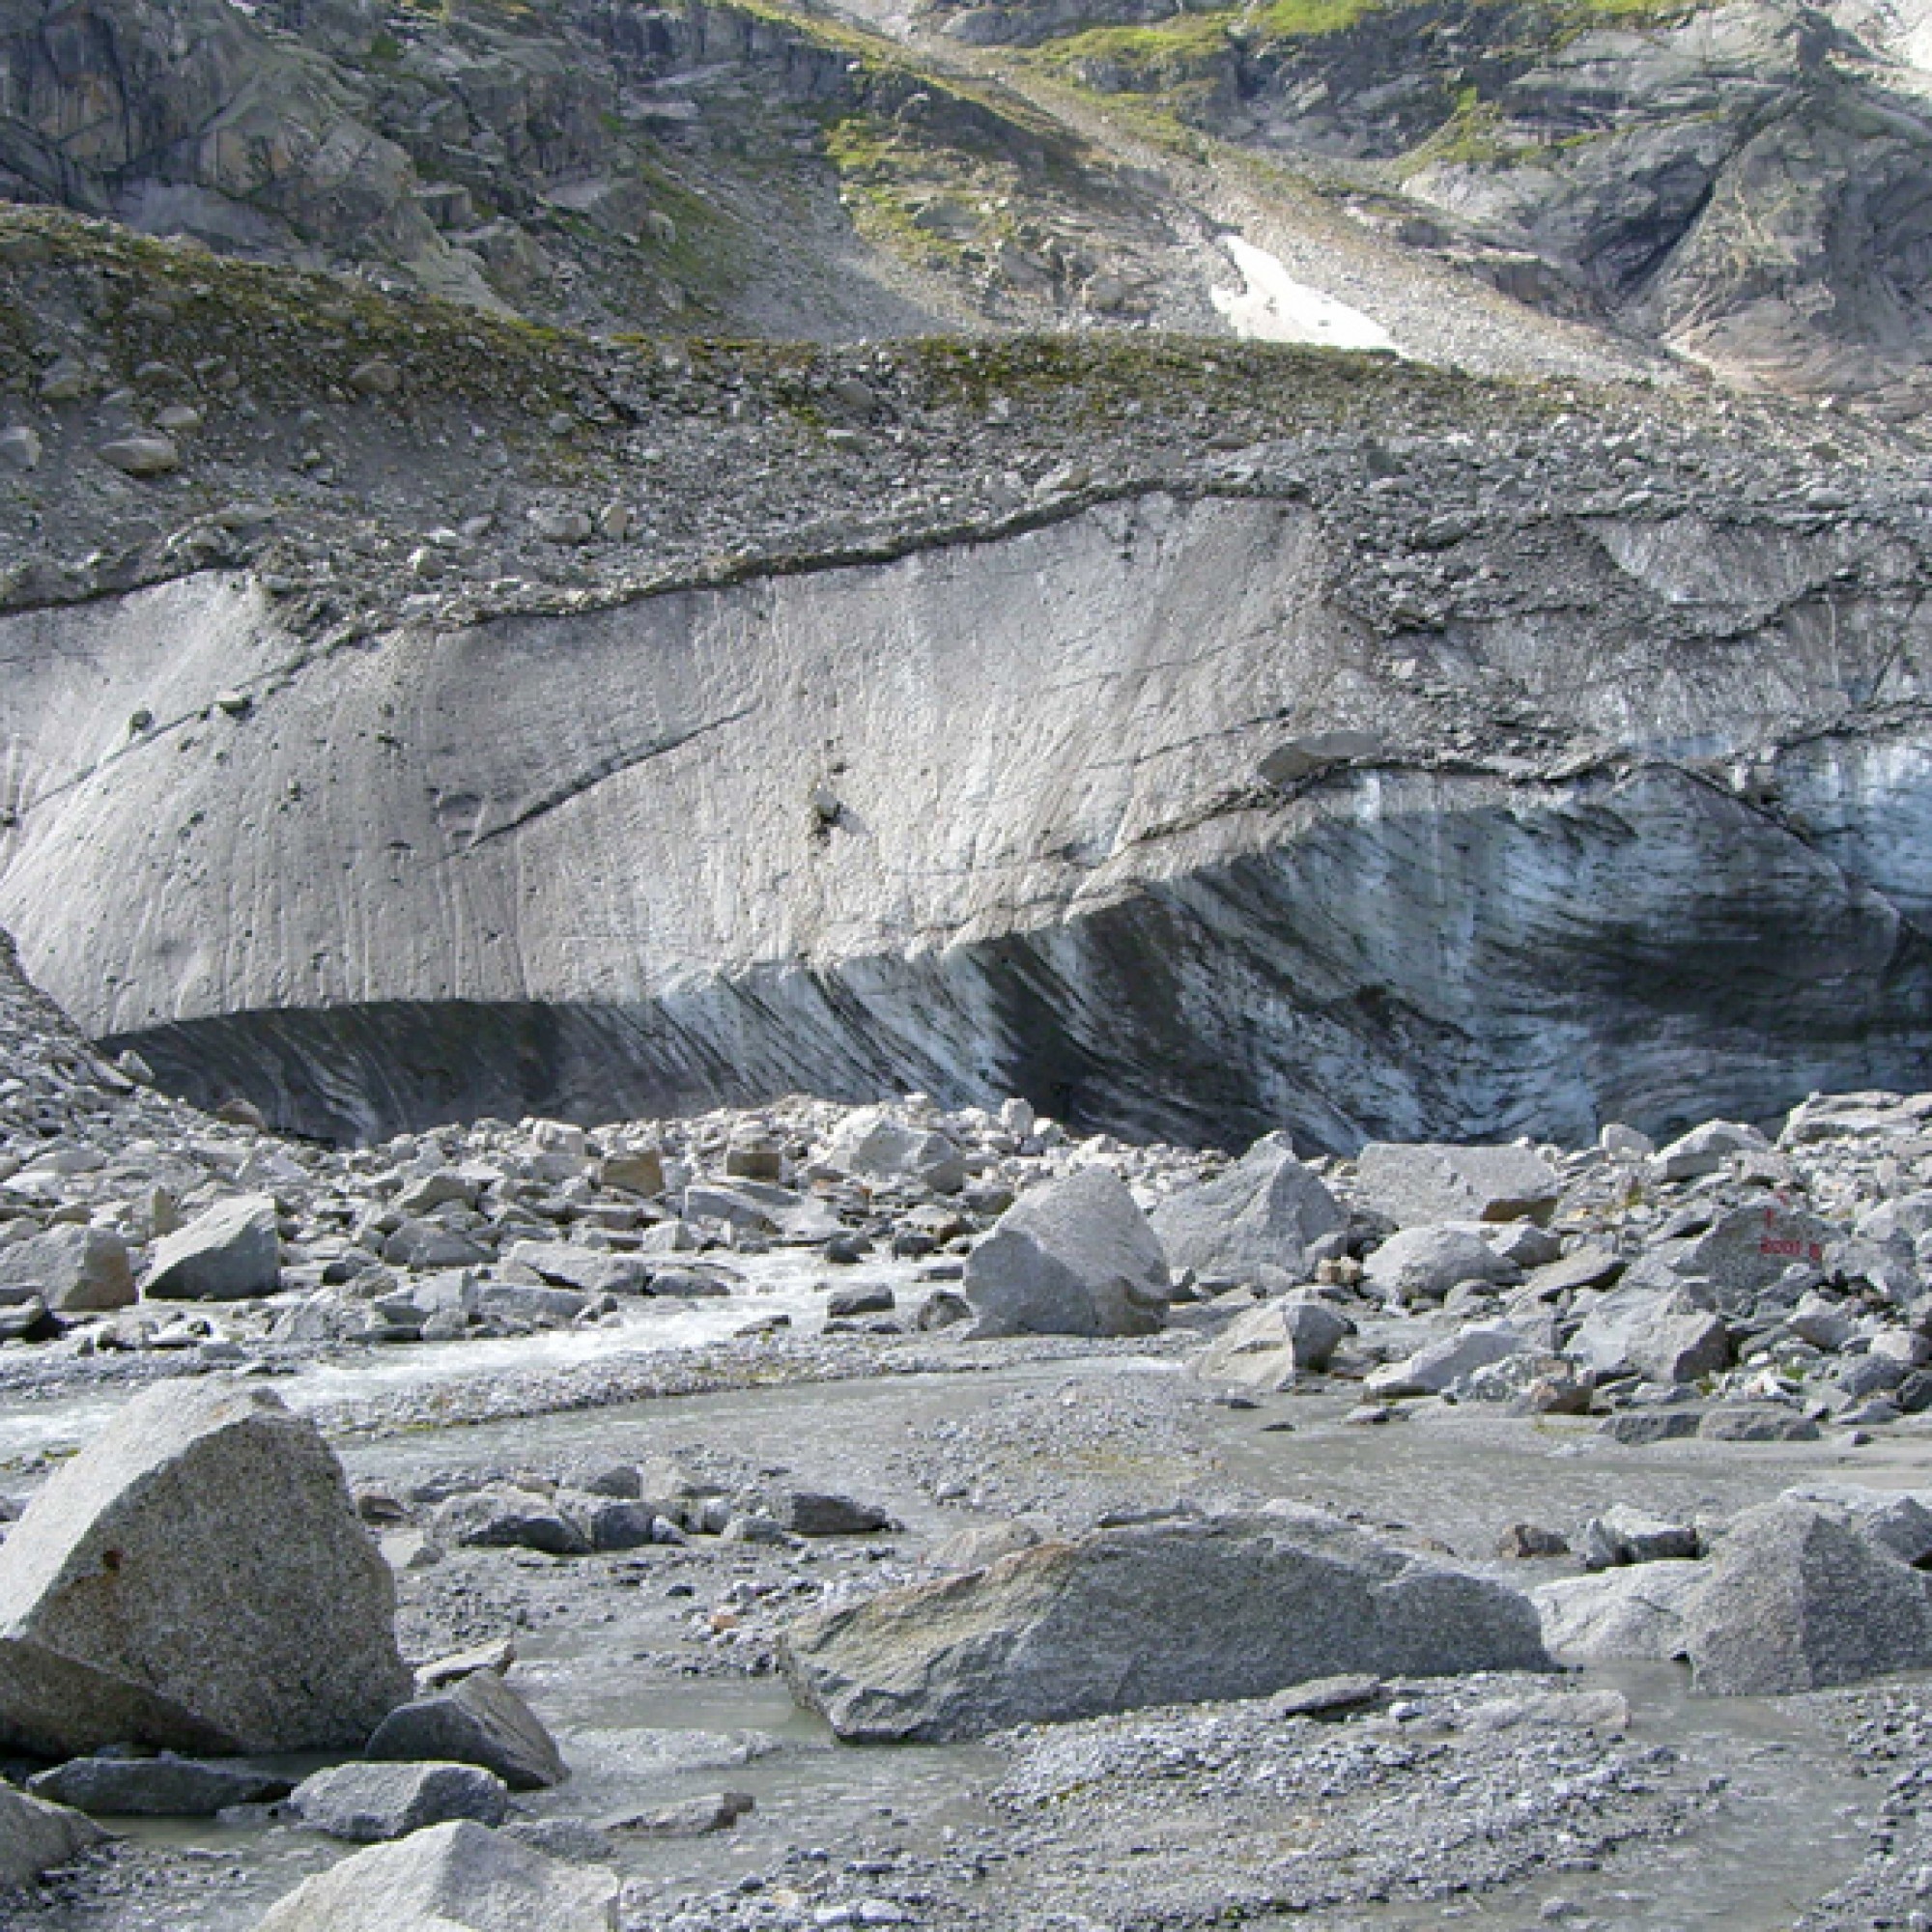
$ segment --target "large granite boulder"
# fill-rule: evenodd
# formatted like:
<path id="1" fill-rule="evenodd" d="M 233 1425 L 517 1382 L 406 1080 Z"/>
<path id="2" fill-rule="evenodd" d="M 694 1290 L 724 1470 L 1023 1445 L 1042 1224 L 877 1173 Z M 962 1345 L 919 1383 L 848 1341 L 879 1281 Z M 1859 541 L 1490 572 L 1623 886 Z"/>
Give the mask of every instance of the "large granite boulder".
<path id="1" fill-rule="evenodd" d="M 1406 1228 L 1389 1237 L 1369 1256 L 1363 1272 L 1366 1287 L 1391 1301 L 1438 1301 L 1455 1288 L 1470 1281 L 1488 1287 L 1512 1287 L 1522 1280 L 1522 1269 L 1502 1255 L 1469 1223 L 1445 1223 Z"/>
<path id="2" fill-rule="evenodd" d="M 360 1853 L 299 1885 L 260 1920 L 256 1932 L 615 1932 L 620 1886 L 614 1874 L 600 1868 L 570 1864 L 470 1821 L 440 1824 Z"/>
<path id="3" fill-rule="evenodd" d="M 213 1380 L 161 1385 L 130 1401 L 107 1430 L 44 1486 L 0 1548 L 0 1744 L 63 1759 L 128 1742 L 214 1754 L 356 1747 L 412 1689 L 396 1647 L 392 1575 L 357 1517 L 340 1464 L 316 1429 L 260 1387 Z"/>
<path id="4" fill-rule="evenodd" d="M 275 1293 L 280 1285 L 280 1247 L 276 1206 L 270 1196 L 249 1195 L 219 1202 L 184 1228 L 156 1243 L 141 1292 L 147 1299 L 238 1301 Z"/>
<path id="5" fill-rule="evenodd" d="M 1173 1268 L 1192 1268 L 1198 1275 L 1271 1283 L 1270 1276 L 1303 1279 L 1308 1246 L 1346 1226 L 1347 1214 L 1319 1177 L 1296 1158 L 1287 1135 L 1274 1134 L 1258 1141 L 1241 1160 L 1218 1179 L 1170 1197 L 1155 1208 L 1150 1220 Z"/>
<path id="6" fill-rule="evenodd" d="M 1356 1194 L 1362 1205 L 1406 1228 L 1450 1221 L 1503 1222 L 1520 1219 L 1547 1220 L 1560 1196 L 1562 1180 L 1554 1169 L 1532 1150 L 1518 1146 L 1471 1147 L 1371 1143 L 1358 1155 Z"/>
<path id="7" fill-rule="evenodd" d="M 1794 1266 L 1817 1267 L 1824 1263 L 1833 1244 L 1842 1239 L 1844 1231 L 1818 1217 L 1770 1198 L 1724 1213 L 1674 1260 L 1677 1272 L 1708 1283 L 1709 1295 L 1721 1308 L 1748 1313 L 1758 1296 Z"/>
<path id="8" fill-rule="evenodd" d="M 1853 1684 L 1877 1676 L 1932 1666 L 1932 1585 L 1848 1511 L 1788 1495 L 1737 1519 L 1707 1566 L 1710 1577 L 1687 1608 L 1684 1648 L 1691 1660 L 1695 1688 L 1713 1694 L 1768 1695 Z"/>
<path id="9" fill-rule="evenodd" d="M 943 1740 L 976 1737 L 1013 1723 L 1060 1721 L 1153 1705 L 1255 1697 L 1311 1679 L 1350 1674 L 1418 1675 L 1548 1667 L 1534 1608 L 1520 1592 L 1395 1548 L 1319 1511 L 1277 1506 L 1265 1512 L 1107 1529 L 1020 1551 L 979 1571 L 894 1591 L 810 1616 L 785 1634 L 780 1657 L 795 1697 L 849 1741 Z"/>
<path id="10" fill-rule="evenodd" d="M 0 1782 L 0 1892 L 31 1885 L 44 1873 L 70 1861 L 88 1847 L 103 1841 L 108 1834 L 79 1812 L 23 1794 Z"/>
<path id="11" fill-rule="evenodd" d="M 126 1238 L 111 1229 L 69 1223 L 0 1249 L 0 1300 L 12 1300 L 32 1293 L 49 1308 L 71 1313 L 109 1311 L 131 1304 L 137 1298 Z"/>
<path id="12" fill-rule="evenodd" d="M 1565 1352 L 1601 1378 L 1634 1373 L 1666 1386 L 1694 1381 L 1728 1367 L 1733 1350 L 1725 1322 L 1681 1291 L 1638 1287 L 1610 1291 L 1589 1309 Z"/>
<path id="13" fill-rule="evenodd" d="M 1324 1373 L 1341 1344 L 1355 1331 L 1355 1324 L 1337 1309 L 1313 1296 L 1265 1301 L 1236 1319 L 1197 1361 L 1195 1373 L 1205 1379 L 1232 1382 L 1272 1393 L 1291 1389 L 1300 1375 Z"/>
<path id="14" fill-rule="evenodd" d="M 1124 1184 L 1107 1170 L 1090 1167 L 1028 1194 L 1009 1209 L 968 1258 L 963 1292 L 978 1320 L 977 1334 L 985 1338 L 1030 1332 L 1122 1337 L 1155 1332 L 1166 1324 L 1170 1272 L 1162 1245 Z"/>

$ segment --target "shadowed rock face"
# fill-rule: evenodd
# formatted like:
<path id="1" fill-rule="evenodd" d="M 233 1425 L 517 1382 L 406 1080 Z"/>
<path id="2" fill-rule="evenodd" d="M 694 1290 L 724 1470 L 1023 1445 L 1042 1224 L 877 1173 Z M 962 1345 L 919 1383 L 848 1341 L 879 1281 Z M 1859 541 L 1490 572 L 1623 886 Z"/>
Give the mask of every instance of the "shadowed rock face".
<path id="1" fill-rule="evenodd" d="M 510 620 L 312 656 L 236 583 L 206 577 L 107 605 L 5 619 L 0 714 L 25 811 L 6 852 L 0 904 L 32 971 L 94 1034 L 128 1040 L 191 1094 L 248 1094 L 284 1125 L 361 1136 L 463 1113 L 645 1114 L 805 1088 L 850 1099 L 909 1084 L 954 1102 L 1019 1092 L 1081 1123 L 1233 1142 L 1285 1122 L 1304 1141 L 1585 1133 L 1609 1113 L 1643 1123 L 1770 1112 L 1815 1088 L 1925 1084 L 1932 966 L 1918 924 L 1932 895 L 1928 756 L 1912 743 L 1924 679 L 1914 553 L 1867 534 L 1863 574 L 1837 583 L 1847 532 L 1684 517 L 1548 522 L 1486 617 L 1386 639 L 1353 612 L 1368 593 L 1317 518 L 1298 502 L 1153 496 L 1013 537 L 560 618 Z M 1371 726 L 1384 753 L 1273 788 L 1257 772 L 1288 740 Z M 238 686 L 256 697 L 239 716 L 211 701 Z"/>

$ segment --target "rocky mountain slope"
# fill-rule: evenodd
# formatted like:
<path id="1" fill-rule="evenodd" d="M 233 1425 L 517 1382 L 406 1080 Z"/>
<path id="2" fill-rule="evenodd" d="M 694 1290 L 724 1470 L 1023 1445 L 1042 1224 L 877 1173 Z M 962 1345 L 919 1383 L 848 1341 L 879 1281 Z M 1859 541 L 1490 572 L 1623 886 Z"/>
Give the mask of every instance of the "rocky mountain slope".
<path id="1" fill-rule="evenodd" d="M 1077 246 L 1042 282 L 968 289 L 992 264 L 969 260 L 921 176 L 964 180 L 1104 252 L 1168 248 L 1159 207 L 1138 203 L 1085 143 L 1022 104 L 931 76 L 882 43 L 805 14 L 755 6 L 466 5 L 436 11 L 366 0 L 276 0 L 244 9 L 217 0 L 48 8 L 43 0 L 12 0 L 0 15 L 6 94 L 0 104 L 0 192 L 115 218 L 251 259 L 349 270 L 501 312 L 605 327 L 744 327 L 778 335 L 891 332 L 970 320 L 983 307 L 1008 322 L 1055 313 L 1084 270 Z M 1161 311 L 1168 323 L 1212 320 L 1203 292 L 1183 276 Z"/>
<path id="2" fill-rule="evenodd" d="M 339 270 L 550 323 L 819 337 L 1047 325 L 1332 335 L 1312 291 L 1413 354 L 1483 368 L 1590 348 L 1605 371 L 1669 350 L 1730 376 L 1814 393 L 1865 393 L 1895 414 L 1923 406 L 1932 125 L 1917 15 L 1842 0 L 1835 16 L 1781 0 L 1707 7 L 1658 0 L 1359 0 L 1178 10 L 1167 0 L 1017 0 L 910 9 L 855 0 L 844 20 L 809 8 L 714 0 L 647 9 L 602 0 L 476 1 L 432 10 L 380 0 L 142 0 L 132 7 L 10 0 L 0 14 L 0 194 L 90 213 L 251 259 Z M 1273 270 L 1256 246 L 1296 277 L 1292 300 L 1258 319 L 1251 311 Z"/>
<path id="3" fill-rule="evenodd" d="M 1360 223 L 1485 275 L 1517 298 L 1556 315 L 1595 318 L 1649 337 L 1729 376 L 1814 393 L 1885 392 L 1900 412 L 1923 407 L 1928 343 L 1927 210 L 1932 208 L 1932 110 L 1928 110 L 1923 24 L 1911 10 L 1588 0 L 1583 4 L 1282 4 L 1259 8 L 1177 8 L 1162 0 L 996 0 L 984 6 L 942 1 L 918 13 L 915 24 L 970 44 L 1002 46 L 1037 83 L 1126 104 L 1140 124 L 1199 132 L 1308 176 Z"/>

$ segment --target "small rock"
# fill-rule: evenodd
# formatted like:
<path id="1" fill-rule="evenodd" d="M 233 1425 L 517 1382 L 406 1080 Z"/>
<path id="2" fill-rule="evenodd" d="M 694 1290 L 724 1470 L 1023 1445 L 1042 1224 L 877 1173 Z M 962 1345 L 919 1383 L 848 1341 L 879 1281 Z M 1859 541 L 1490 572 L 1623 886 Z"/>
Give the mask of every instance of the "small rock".
<path id="1" fill-rule="evenodd" d="M 802 1491 L 785 1492 L 774 1513 L 775 1520 L 789 1533 L 810 1538 L 872 1534 L 893 1526 L 889 1513 L 839 1494 Z"/>
<path id="2" fill-rule="evenodd" d="M 754 1799 L 745 1792 L 727 1791 L 687 1799 L 659 1811 L 627 1815 L 604 1821 L 603 1829 L 611 1833 L 654 1838 L 688 1838 L 713 1834 L 733 1829 L 741 1819 L 755 1809 Z"/>
<path id="3" fill-rule="evenodd" d="M 1737 1442 L 1816 1441 L 1821 1433 L 1816 1422 L 1795 1409 L 1776 1404 L 1727 1403 L 1715 1406 L 1703 1414 L 1696 1433 L 1703 1439 Z"/>
<path id="4" fill-rule="evenodd" d="M 376 1761 L 446 1762 L 479 1765 L 498 1776 L 513 1792 L 549 1788 L 564 1781 L 570 1774 L 548 1731 L 518 1693 L 494 1672 L 483 1671 L 468 1676 L 449 1689 L 421 1697 L 391 1712 L 369 1740 L 365 1755 Z"/>
<path id="5" fill-rule="evenodd" d="M 445 1688 L 485 1670 L 501 1677 L 514 1663 L 517 1654 L 514 1639 L 504 1637 L 436 1661 L 420 1668 L 415 1675 L 418 1693 Z"/>
<path id="6" fill-rule="evenodd" d="M 661 1194 L 666 1186 L 662 1152 L 655 1149 L 629 1148 L 606 1154 L 598 1169 L 598 1184 L 649 1198 Z"/>
<path id="7" fill-rule="evenodd" d="M 35 1796 L 98 1816 L 212 1817 L 227 1807 L 274 1801 L 289 1794 L 290 1778 L 246 1765 L 197 1760 L 164 1754 L 155 1757 L 81 1757 L 31 1777 L 27 1787 Z"/>
<path id="8" fill-rule="evenodd" d="M 102 462 L 131 477 L 147 479 L 160 476 L 179 469 L 182 458 L 178 444 L 166 435 L 145 435 L 116 439 L 99 446 L 96 453 Z"/>
<path id="9" fill-rule="evenodd" d="M 395 363 L 384 358 L 371 358 L 355 367 L 348 376 L 349 386 L 358 394 L 367 397 L 391 397 L 399 393 L 403 384 L 402 371 Z"/>
<path id="10" fill-rule="evenodd" d="M 1516 1523 L 1505 1529 L 1497 1543 L 1497 1556 L 1508 1559 L 1536 1560 L 1559 1557 L 1570 1553 L 1570 1544 L 1559 1532 L 1529 1523 Z"/>
<path id="11" fill-rule="evenodd" d="M 892 1313 L 896 1305 L 895 1293 L 890 1287 L 879 1284 L 837 1290 L 827 1298 L 826 1313 L 829 1319 L 853 1319 L 868 1315 Z"/>
<path id="12" fill-rule="evenodd" d="M 77 400 L 93 391 L 97 385 L 92 374 L 83 364 L 64 356 L 45 371 L 39 385 L 39 392 L 43 399 L 52 403 L 64 403 Z"/>
<path id="13" fill-rule="evenodd" d="M 1704 1412 L 1702 1408 L 1694 1406 L 1624 1409 L 1611 1415 L 1602 1424 L 1600 1433 L 1624 1446 L 1649 1446 L 1665 1441 L 1686 1439 L 1698 1435 Z"/>
<path id="14" fill-rule="evenodd" d="M 1293 1686 L 1273 1694 L 1267 1701 L 1269 1716 L 1284 1719 L 1297 1717 L 1336 1715 L 1364 1708 L 1379 1700 L 1385 1689 L 1379 1677 L 1352 1674 L 1318 1679 Z"/>
<path id="15" fill-rule="evenodd" d="M 1587 1522 L 1580 1534 L 1577 1550 L 1588 1568 L 1594 1570 L 1662 1561 L 1694 1560 L 1702 1554 L 1701 1540 L 1695 1528 L 1670 1521 L 1623 1505 L 1616 1505 Z"/>
<path id="16" fill-rule="evenodd" d="M 528 520 L 534 532 L 545 541 L 564 546 L 577 546 L 588 542 L 594 533 L 595 527 L 591 518 L 580 509 L 538 507 L 527 512 Z"/>
<path id="17" fill-rule="evenodd" d="M 434 1525 L 439 1542 L 464 1548 L 523 1548 L 559 1556 L 580 1556 L 591 1553 L 591 1542 L 584 1525 L 548 1495 L 495 1485 L 487 1489 L 451 1497 L 437 1510 Z"/>

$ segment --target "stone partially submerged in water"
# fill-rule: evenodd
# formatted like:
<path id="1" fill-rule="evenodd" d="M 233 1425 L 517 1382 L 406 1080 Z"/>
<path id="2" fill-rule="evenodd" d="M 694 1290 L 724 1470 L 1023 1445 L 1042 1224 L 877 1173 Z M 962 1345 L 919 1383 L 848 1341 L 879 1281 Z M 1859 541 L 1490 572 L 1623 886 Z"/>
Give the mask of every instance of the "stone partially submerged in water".
<path id="1" fill-rule="evenodd" d="M 0 1892 L 31 1884 L 44 1873 L 67 1862 L 88 1848 L 106 1839 L 107 1834 L 79 1812 L 16 1791 L 0 1782 Z"/>
<path id="2" fill-rule="evenodd" d="M 1932 1591 L 1925 1574 L 1906 1563 L 1852 1513 L 1788 1495 L 1739 1518 L 1719 1547 L 1704 1586 L 1686 1607 L 1685 1643 L 1698 1689 L 1715 1694 L 1770 1695 L 1860 1683 L 1878 1676 L 1932 1666 Z"/>
<path id="3" fill-rule="evenodd" d="M 795 1697 L 849 1741 L 941 1741 L 980 1736 L 1014 1723 L 1062 1721 L 1150 1706 L 1256 1697 L 1312 1679 L 1357 1673 L 1422 1676 L 1550 1667 L 1532 1605 L 1514 1589 L 1411 1554 L 1319 1511 L 1283 1508 L 1255 1514 L 1174 1520 L 1100 1531 L 1011 1554 L 978 1572 L 901 1589 L 808 1618 L 786 1634 L 780 1656 Z"/>
<path id="4" fill-rule="evenodd" d="M 195 1752 L 235 1753 L 356 1747 L 412 1688 L 394 1639 L 394 1583 L 379 1549 L 357 1519 L 339 1463 L 315 1428 L 264 1390 L 225 1382 L 170 1383 L 138 1397 L 43 1490 L 0 1548 L 0 1740 L 16 1748 L 63 1758 L 128 1742 Z"/>
<path id="5" fill-rule="evenodd" d="M 1924 1512 L 1909 1499 L 1851 1496 L 1842 1502 L 1788 1492 L 1771 1504 L 1742 1514 L 1704 1561 L 1660 1560 L 1543 1585 L 1535 1594 L 1548 1646 L 1574 1662 L 1595 1662 L 1689 1658 L 1697 1690 L 1716 1695 L 1776 1695 L 1861 1683 L 1903 1671 L 1932 1667 L 1932 1578 L 1914 1565 L 1926 1554 Z"/>
<path id="6" fill-rule="evenodd" d="M 448 1761 L 484 1767 L 516 1792 L 542 1789 L 563 1782 L 570 1775 L 553 1738 L 522 1697 L 493 1669 L 482 1669 L 401 1706 L 386 1718 L 369 1740 L 366 1753 L 374 1760 L 423 1762 Z"/>
<path id="7" fill-rule="evenodd" d="M 566 1863 L 473 1822 L 454 1822 L 419 1831 L 392 1843 L 377 1846 L 307 1880 L 276 1904 L 260 1922 L 256 1932 L 615 1932 L 620 1887 L 610 1871 Z"/>

